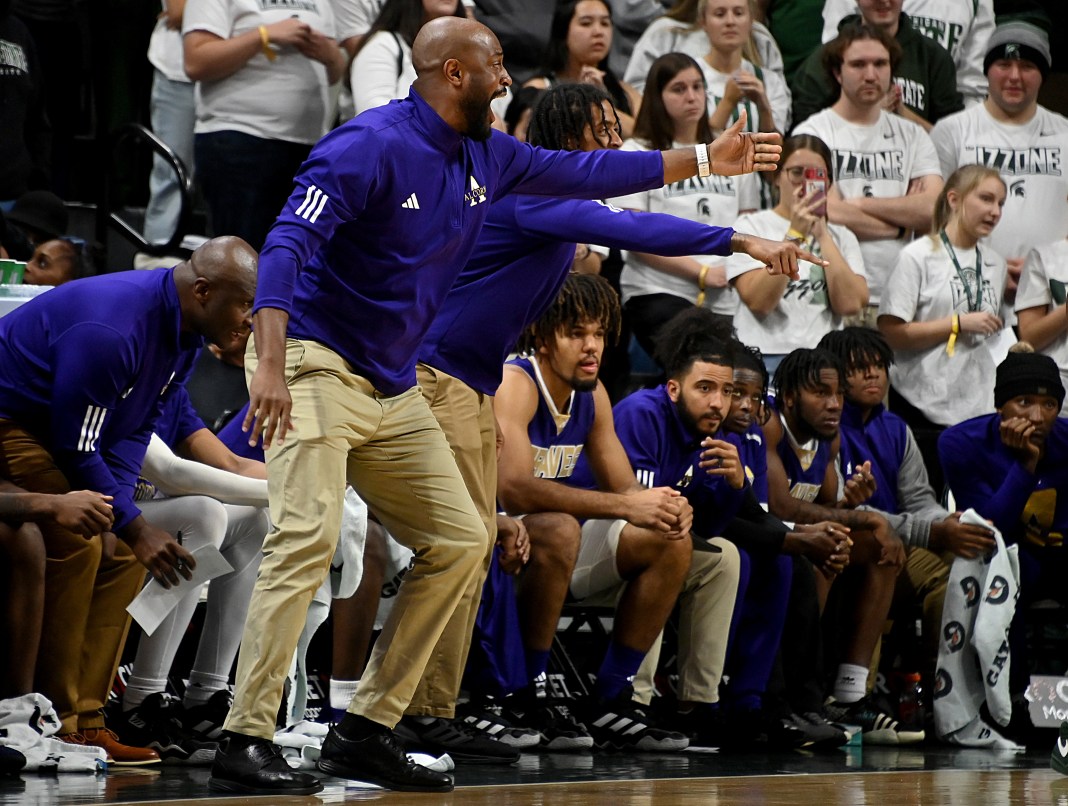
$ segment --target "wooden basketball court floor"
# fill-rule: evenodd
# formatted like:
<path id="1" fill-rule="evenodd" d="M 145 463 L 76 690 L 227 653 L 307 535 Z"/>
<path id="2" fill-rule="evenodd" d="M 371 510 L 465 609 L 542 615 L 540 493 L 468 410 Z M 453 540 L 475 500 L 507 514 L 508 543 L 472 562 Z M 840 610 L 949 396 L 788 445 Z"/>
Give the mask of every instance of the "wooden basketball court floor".
<path id="1" fill-rule="evenodd" d="M 332 778 L 324 778 L 325 790 L 317 796 L 237 798 L 209 794 L 206 769 L 177 767 L 114 769 L 107 775 L 26 775 L 0 780 L 0 804 L 181 804 L 185 806 L 234 806 L 238 804 L 374 804 L 384 806 L 796 806 L 918 806 L 925 803 L 952 806 L 1004 806 L 1011 803 L 1068 806 L 1068 778 L 1049 770 L 1049 749 L 1013 754 L 932 746 L 919 748 L 851 748 L 816 755 L 803 752 L 730 756 L 702 753 L 624 755 L 620 754 L 528 754 L 512 767 L 463 765 L 456 770 L 457 790 L 443 795 L 387 792 Z"/>

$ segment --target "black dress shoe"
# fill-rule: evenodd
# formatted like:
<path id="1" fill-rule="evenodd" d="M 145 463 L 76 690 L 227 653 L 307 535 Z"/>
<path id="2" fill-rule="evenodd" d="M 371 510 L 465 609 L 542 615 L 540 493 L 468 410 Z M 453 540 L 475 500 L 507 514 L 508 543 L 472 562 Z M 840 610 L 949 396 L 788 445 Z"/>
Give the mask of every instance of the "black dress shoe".
<path id="1" fill-rule="evenodd" d="M 388 789 L 403 791 L 447 792 L 454 790 L 453 776 L 434 771 L 410 761 L 401 748 L 392 731 L 387 730 L 356 740 L 344 738 L 333 725 L 324 741 L 318 766 L 321 771 L 339 777 L 373 783 Z"/>
<path id="2" fill-rule="evenodd" d="M 274 795 L 306 795 L 318 793 L 324 788 L 321 781 L 314 775 L 292 769 L 284 759 L 279 748 L 266 739 L 258 739 L 248 744 L 236 742 L 228 736 L 220 745 L 216 753 L 208 788 L 216 791 Z"/>

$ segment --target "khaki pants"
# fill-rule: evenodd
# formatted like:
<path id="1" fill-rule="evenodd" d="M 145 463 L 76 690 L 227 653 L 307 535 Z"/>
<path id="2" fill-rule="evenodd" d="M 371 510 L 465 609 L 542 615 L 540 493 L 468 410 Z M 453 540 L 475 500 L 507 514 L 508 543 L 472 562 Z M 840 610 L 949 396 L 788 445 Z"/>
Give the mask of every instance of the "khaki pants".
<path id="1" fill-rule="evenodd" d="M 728 540 L 717 537 L 707 541 L 723 550 L 719 552 L 702 551 L 699 547 L 700 540 L 696 540 L 690 569 L 679 598 L 678 663 L 679 680 L 678 700 L 682 702 L 715 703 L 719 701 L 719 685 L 722 678 L 732 615 L 734 610 L 741 564 L 737 548 Z M 634 682 L 635 699 L 647 705 L 651 703 L 655 687 L 654 678 L 659 660 L 661 641 L 659 637 L 642 663 Z"/>
<path id="2" fill-rule="evenodd" d="M 103 709 L 111 688 L 130 622 L 126 609 L 143 584 L 146 572 L 123 541 L 118 541 L 114 557 L 103 560 L 101 536 L 87 539 L 46 521 L 39 524 L 44 539 L 47 556 L 43 626 L 35 677 L 35 687 L 51 700 L 62 722 L 61 734 L 104 726 Z M 0 421 L 0 476 L 29 491 L 60 495 L 70 491 L 70 484 L 42 444 L 12 421 Z"/>
<path id="3" fill-rule="evenodd" d="M 394 397 L 384 397 L 339 356 L 321 344 L 290 339 L 287 343 L 285 376 L 293 402 L 294 431 L 267 450 L 271 518 L 274 525 L 264 544 L 264 557 L 250 606 L 238 662 L 235 700 L 225 729 L 263 738 L 272 738 L 283 686 L 313 596 L 326 574 L 338 539 L 346 478 L 399 542 L 415 551 L 414 566 L 406 577 L 349 710 L 391 728 L 409 704 L 436 643 L 482 567 L 487 536 L 485 528 L 460 477 L 452 452 L 417 387 Z M 250 378 L 257 364 L 251 339 L 245 365 Z"/>
<path id="4" fill-rule="evenodd" d="M 418 384 L 455 457 L 458 469 L 485 527 L 486 541 L 482 566 L 461 599 L 439 640 L 406 714 L 453 718 L 486 575 L 496 539 L 496 485 L 497 481 L 496 430 L 491 397 L 475 391 L 462 381 L 421 363 L 417 368 Z"/>

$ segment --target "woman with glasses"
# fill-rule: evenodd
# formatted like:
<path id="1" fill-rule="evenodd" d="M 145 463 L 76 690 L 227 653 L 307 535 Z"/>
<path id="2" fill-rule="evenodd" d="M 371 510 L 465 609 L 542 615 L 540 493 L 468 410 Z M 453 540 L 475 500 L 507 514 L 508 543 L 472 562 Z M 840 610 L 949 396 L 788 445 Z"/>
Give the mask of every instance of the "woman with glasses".
<path id="1" fill-rule="evenodd" d="M 857 314 L 867 304 L 869 295 L 859 243 L 855 235 L 844 226 L 829 223 L 826 214 L 826 194 L 833 181 L 833 162 L 827 144 L 813 135 L 799 135 L 785 139 L 778 172 L 770 176 L 778 197 L 774 208 L 740 216 L 734 225 L 735 230 L 774 240 L 794 240 L 828 261 L 826 269 L 808 262 L 800 263 L 800 279 L 768 276 L 763 266 L 742 253 L 728 259 L 727 278 L 743 302 L 734 319 L 740 341 L 759 348 L 771 374 L 784 356 L 796 348 L 814 346 L 825 333 L 841 328 L 843 317 Z M 823 179 L 805 183 L 806 170 L 812 177 L 822 173 Z M 822 193 L 818 189 L 818 181 L 823 183 Z"/>

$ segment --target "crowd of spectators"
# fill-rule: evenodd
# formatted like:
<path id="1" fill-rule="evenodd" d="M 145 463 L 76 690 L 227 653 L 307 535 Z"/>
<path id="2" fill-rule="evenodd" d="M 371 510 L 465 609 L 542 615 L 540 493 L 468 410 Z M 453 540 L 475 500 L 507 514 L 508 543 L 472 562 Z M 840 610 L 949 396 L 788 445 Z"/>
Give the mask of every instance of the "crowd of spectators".
<path id="1" fill-rule="evenodd" d="M 396 747 L 477 763 L 514 763 L 524 751 L 837 748 L 851 739 L 898 745 L 928 740 L 942 685 L 943 602 L 952 564 L 992 553 L 998 537 L 1018 551 L 1019 600 L 1004 637 L 1012 720 L 938 733 L 940 741 L 1005 748 L 1034 739 L 1026 715 L 1028 607 L 1046 597 L 1062 604 L 1068 455 L 1068 120 L 1037 102 L 1052 65 L 1048 18 L 1033 10 L 996 18 L 996 2 L 678 0 L 501 3 L 435 0 L 165 0 L 150 42 L 152 127 L 186 169 L 206 206 L 209 240 L 170 269 L 106 273 L 97 244 L 73 234 L 64 201 L 49 190 L 54 40 L 66 30 L 59 17 L 21 15 L 0 1 L 0 98 L 8 112 L 0 139 L 0 258 L 21 263 L 23 284 L 55 287 L 0 319 L 0 647 L 0 769 L 91 771 L 110 764 L 214 764 L 212 786 L 221 791 L 310 793 L 320 785 L 301 766 L 403 789 L 447 791 L 453 780 L 439 767 L 411 763 Z M 581 697 L 554 689 L 549 651 L 565 606 L 611 608 L 613 630 Z M 333 727 L 302 719 L 303 652 L 329 607 L 334 613 Z M 178 242 L 180 177 L 155 159 L 143 232 L 150 245 Z M 119 697 L 108 697 L 131 624 L 126 609 L 144 586 L 180 592 L 157 624 L 136 629 L 136 658 Z M 936 692 L 924 717 L 903 719 L 875 679 L 895 664 Z M 192 669 L 174 668 L 179 645 L 203 597 L 206 612 Z M 614 349 L 645 368 L 618 385 L 605 376 Z M 407 228 L 438 201 L 452 231 Z M 884 645 L 884 626 L 918 616 L 923 631 Z M 240 376 L 248 352 L 247 387 L 219 401 L 222 372 Z M 667 678 L 659 651 L 670 619 L 679 645 Z"/>

